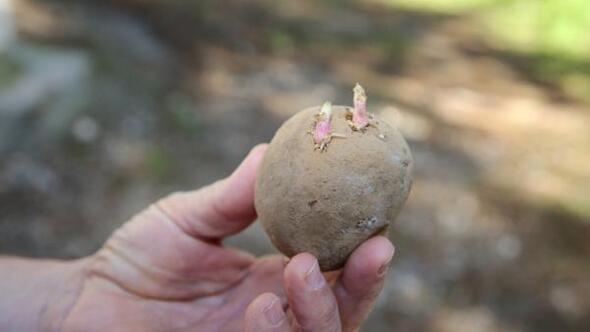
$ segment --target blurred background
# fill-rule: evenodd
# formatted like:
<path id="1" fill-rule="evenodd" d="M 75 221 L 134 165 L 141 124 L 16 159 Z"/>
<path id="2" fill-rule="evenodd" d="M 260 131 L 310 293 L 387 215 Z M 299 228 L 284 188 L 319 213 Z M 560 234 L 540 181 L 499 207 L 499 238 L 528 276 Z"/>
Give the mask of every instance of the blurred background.
<path id="1" fill-rule="evenodd" d="M 390 234 L 398 250 L 389 281 L 364 331 L 590 331 L 590 36 L 590 0 L 423 0 L 275 1 L 87 0 L 0 0 L 0 253 L 41 257 L 75 258 L 95 252 L 114 229 L 152 201 L 172 191 L 192 189 L 227 175 L 255 144 L 269 140 L 282 121 L 300 109 L 329 100 L 339 104 L 350 104 L 354 82 L 362 83 L 369 94 L 369 109 L 402 130 L 414 153 L 416 169 L 414 188 L 405 208 Z M 262 255 L 274 250 L 256 224 L 227 242 Z"/>

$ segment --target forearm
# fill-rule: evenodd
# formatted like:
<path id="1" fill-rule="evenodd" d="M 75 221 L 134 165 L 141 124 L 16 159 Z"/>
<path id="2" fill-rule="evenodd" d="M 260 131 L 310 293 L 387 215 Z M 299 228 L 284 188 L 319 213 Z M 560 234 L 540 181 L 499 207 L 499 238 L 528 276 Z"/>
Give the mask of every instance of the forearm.
<path id="1" fill-rule="evenodd" d="M 71 261 L 41 260 L 6 257 L 0 257 L 0 331 L 58 331 L 59 327 L 65 316 L 74 303 L 82 286 L 85 260 Z"/>

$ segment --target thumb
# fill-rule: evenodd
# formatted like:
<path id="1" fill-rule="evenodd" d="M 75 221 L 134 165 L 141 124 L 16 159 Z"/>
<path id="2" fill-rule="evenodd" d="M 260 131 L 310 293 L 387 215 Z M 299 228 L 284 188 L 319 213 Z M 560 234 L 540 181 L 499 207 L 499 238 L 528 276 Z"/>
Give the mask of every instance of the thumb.
<path id="1" fill-rule="evenodd" d="M 248 155 L 240 165 L 229 177 L 195 191 L 174 193 L 156 203 L 156 206 L 185 232 L 191 236 L 204 239 L 218 239 L 238 232 L 248 226 L 256 217 L 254 206 L 254 190 L 256 171 L 267 148 L 268 144 L 260 144 L 252 149 Z"/>

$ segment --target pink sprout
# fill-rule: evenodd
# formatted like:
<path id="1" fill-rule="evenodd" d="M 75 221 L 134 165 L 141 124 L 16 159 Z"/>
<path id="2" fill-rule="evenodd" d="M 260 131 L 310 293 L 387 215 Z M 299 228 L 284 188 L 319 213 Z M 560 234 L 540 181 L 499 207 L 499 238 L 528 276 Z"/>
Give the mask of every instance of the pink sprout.
<path id="1" fill-rule="evenodd" d="M 354 107 L 352 121 L 354 126 L 357 130 L 361 129 L 365 127 L 369 124 L 369 120 L 366 108 L 366 95 L 364 89 L 357 83 L 353 90 L 354 94 L 353 100 L 354 102 Z"/>
<path id="2" fill-rule="evenodd" d="M 331 130 L 331 116 L 332 108 L 330 102 L 326 102 L 322 107 L 318 116 L 318 120 L 315 126 L 313 133 L 313 139 L 316 144 L 320 144 L 326 142 L 330 138 Z"/>

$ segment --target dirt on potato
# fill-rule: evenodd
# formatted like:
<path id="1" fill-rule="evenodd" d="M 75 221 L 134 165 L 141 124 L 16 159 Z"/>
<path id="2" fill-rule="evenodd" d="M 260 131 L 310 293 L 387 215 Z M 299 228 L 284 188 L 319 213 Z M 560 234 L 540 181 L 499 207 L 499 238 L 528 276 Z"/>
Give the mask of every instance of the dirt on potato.
<path id="1" fill-rule="evenodd" d="M 371 236 L 387 232 L 388 227 L 399 213 L 410 191 L 413 160 L 406 141 L 397 130 L 372 115 L 369 126 L 361 130 L 354 130 L 350 123 L 352 108 L 343 106 L 333 106 L 331 116 L 331 132 L 333 136 L 323 149 L 319 149 L 311 136 L 321 107 L 314 107 L 303 110 L 285 122 L 275 135 L 259 170 L 256 186 L 256 207 L 259 219 L 274 245 L 283 253 L 290 257 L 301 252 L 309 252 L 317 257 L 322 270 L 326 271 L 341 268 L 353 250 Z"/>

